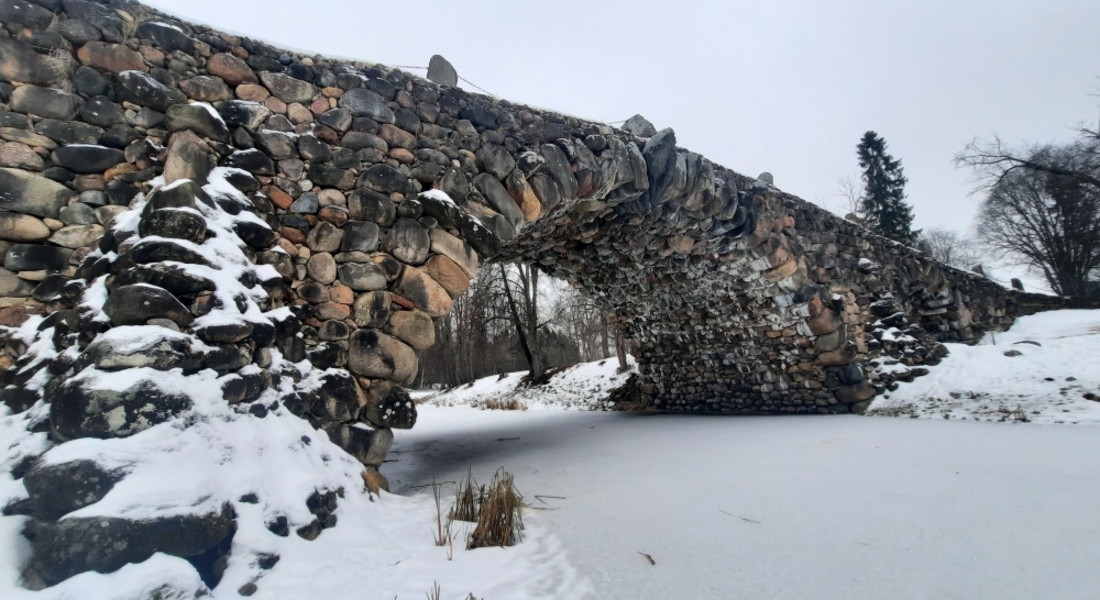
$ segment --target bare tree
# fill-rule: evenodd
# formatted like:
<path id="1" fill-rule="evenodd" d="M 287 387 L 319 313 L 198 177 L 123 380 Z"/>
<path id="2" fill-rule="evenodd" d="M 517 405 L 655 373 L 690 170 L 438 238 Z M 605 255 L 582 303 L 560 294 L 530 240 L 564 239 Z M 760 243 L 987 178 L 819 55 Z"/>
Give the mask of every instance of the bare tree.
<path id="1" fill-rule="evenodd" d="M 1041 273 L 1058 295 L 1082 295 L 1087 293 L 1090 274 L 1100 267 L 1100 177 L 1100 170 L 1090 166 L 1096 150 L 1088 144 L 1079 142 L 1063 146 L 1042 146 L 1034 148 L 1022 159 L 996 159 L 989 157 L 967 157 L 981 168 L 994 168 L 996 175 L 977 214 L 975 229 L 979 238 L 990 251 L 1006 256 L 1006 264 L 1022 265 Z"/>
<path id="2" fill-rule="evenodd" d="M 847 218 L 850 214 L 862 219 L 863 217 L 862 185 L 857 175 L 850 175 L 839 179 L 837 183 L 838 187 L 836 195 L 839 199 L 841 212 Z"/>
<path id="3" fill-rule="evenodd" d="M 1060 178 L 1065 181 L 1100 189 L 1100 134 L 1082 126 L 1079 130 L 1082 140 L 1063 146 L 1048 144 L 1026 146 L 1020 149 L 1009 147 L 996 135 L 989 143 L 975 140 L 968 144 L 955 158 L 956 165 L 974 169 L 974 181 L 977 185 L 975 191 L 988 193 L 1002 179 L 1010 173 L 1022 170 L 1040 172 Z"/>
<path id="4" fill-rule="evenodd" d="M 500 278 L 504 288 L 509 310 L 524 353 L 527 359 L 532 378 L 540 377 L 544 371 L 538 342 L 540 323 L 538 309 L 539 290 L 538 281 L 539 269 L 521 263 L 513 266 L 517 281 L 512 283 L 504 264 L 498 265 Z"/>
<path id="5" fill-rule="evenodd" d="M 976 242 L 965 237 L 954 230 L 937 227 L 923 229 L 920 237 L 919 245 L 926 247 L 931 256 L 941 262 L 960 269 L 969 270 L 982 263 L 982 254 Z"/>

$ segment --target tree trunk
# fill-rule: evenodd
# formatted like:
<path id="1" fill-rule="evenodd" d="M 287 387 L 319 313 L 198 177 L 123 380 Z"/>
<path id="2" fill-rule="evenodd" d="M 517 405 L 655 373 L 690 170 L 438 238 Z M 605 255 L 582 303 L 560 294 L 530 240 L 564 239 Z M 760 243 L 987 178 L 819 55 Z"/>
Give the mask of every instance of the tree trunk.
<path id="1" fill-rule="evenodd" d="M 615 343 L 619 366 L 620 371 L 626 371 L 628 367 L 627 362 L 627 356 L 625 340 L 620 326 L 616 326 L 615 331 Z"/>
<path id="2" fill-rule="evenodd" d="M 602 337 L 601 354 L 601 358 L 608 358 L 609 341 L 608 320 L 606 313 L 601 312 L 601 331 Z"/>

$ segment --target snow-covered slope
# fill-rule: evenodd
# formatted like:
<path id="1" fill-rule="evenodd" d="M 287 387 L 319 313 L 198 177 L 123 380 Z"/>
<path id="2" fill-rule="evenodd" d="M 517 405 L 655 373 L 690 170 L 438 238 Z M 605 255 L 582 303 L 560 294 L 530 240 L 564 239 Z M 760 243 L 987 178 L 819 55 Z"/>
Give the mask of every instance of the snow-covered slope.
<path id="1" fill-rule="evenodd" d="M 950 354 L 927 374 L 875 400 L 867 412 L 872 415 L 1047 423 L 1100 423 L 1100 310 L 1061 310 L 1020 318 L 1007 332 L 990 334 L 977 346 L 949 344 Z M 879 368 L 897 368 L 883 363 Z"/>
<path id="2" fill-rule="evenodd" d="M 514 401 L 521 405 L 521 410 L 555 408 L 559 409 L 602 410 L 609 408 L 606 399 L 611 392 L 624 384 L 633 373 L 636 366 L 633 357 L 628 357 L 629 371 L 619 373 L 617 359 L 612 358 L 574 365 L 556 373 L 543 385 L 528 387 L 521 382 L 527 371 L 514 372 L 500 376 L 491 376 L 445 391 L 420 397 L 427 405 L 447 407 L 466 406 L 482 408 L 498 403 Z"/>
<path id="3" fill-rule="evenodd" d="M 362 465 L 302 419 L 279 407 L 262 416 L 236 410 L 222 402 L 209 401 L 196 407 L 186 424 L 178 420 L 160 424 L 127 438 L 110 440 L 82 439 L 55 446 L 43 459 L 56 462 L 77 456 L 129 474 L 101 500 L 63 518 L 115 516 L 137 519 L 215 510 L 227 501 L 236 513 L 237 527 L 225 576 L 211 593 L 214 598 L 240 598 L 239 590 L 255 585 L 254 599 L 324 598 L 334 600 L 420 598 L 438 581 L 446 598 L 463 599 L 472 591 L 476 597 L 511 598 L 583 597 L 588 587 L 566 559 L 560 543 L 541 525 L 538 514 L 524 515 L 526 542 L 513 548 L 465 551 L 459 539 L 451 561 L 447 548 L 434 546 L 435 506 L 429 495 L 368 494 L 361 477 Z M 182 600 L 207 591 L 194 568 L 186 560 L 161 554 L 109 574 L 83 573 L 42 591 L 32 592 L 20 586 L 20 570 L 29 556 L 29 544 L 21 534 L 27 517 L 0 516 L 0 598 L 7 600 L 124 600 L 153 597 Z M 23 457 L 40 453 L 49 446 L 45 433 L 29 433 L 28 422 L 43 417 L 41 405 L 17 416 L 0 404 L 0 507 L 27 494 L 21 481 L 13 479 L 11 471 Z M 315 491 L 337 491 L 336 523 L 310 542 L 294 532 L 314 519 L 305 501 Z M 276 535 L 266 526 L 280 517 L 287 518 L 287 535 Z"/>

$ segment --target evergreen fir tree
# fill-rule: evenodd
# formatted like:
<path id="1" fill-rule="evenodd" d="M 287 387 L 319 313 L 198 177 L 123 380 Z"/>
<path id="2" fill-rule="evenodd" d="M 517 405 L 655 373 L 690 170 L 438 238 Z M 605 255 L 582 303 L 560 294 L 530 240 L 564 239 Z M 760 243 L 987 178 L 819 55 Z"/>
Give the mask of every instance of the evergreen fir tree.
<path id="1" fill-rule="evenodd" d="M 914 232 L 911 228 L 913 217 L 912 208 L 905 200 L 904 187 L 907 181 L 903 173 L 901 162 L 886 152 L 887 146 L 885 140 L 873 131 L 867 131 L 856 148 L 864 186 L 864 191 L 861 200 L 861 211 L 869 229 L 878 234 L 907 245 L 915 245 L 920 231 Z"/>

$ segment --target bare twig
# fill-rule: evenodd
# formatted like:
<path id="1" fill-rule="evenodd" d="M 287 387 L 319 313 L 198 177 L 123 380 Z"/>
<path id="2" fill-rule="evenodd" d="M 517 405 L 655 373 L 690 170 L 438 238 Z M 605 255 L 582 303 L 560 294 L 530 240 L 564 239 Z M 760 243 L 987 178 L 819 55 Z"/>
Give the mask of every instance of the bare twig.
<path id="1" fill-rule="evenodd" d="M 656 564 L 655 560 L 653 558 L 650 554 L 644 553 L 639 551 L 638 554 L 639 554 L 645 557 L 651 565 L 655 566 Z"/>

